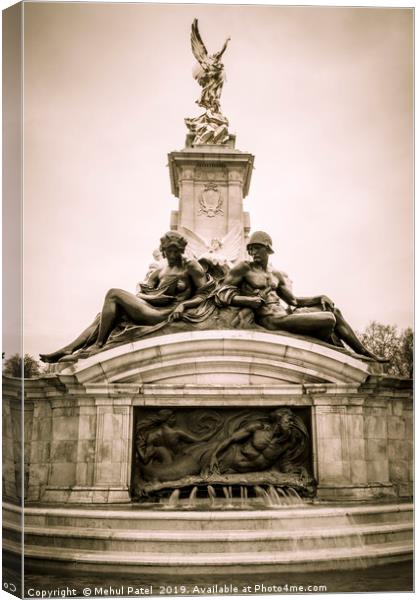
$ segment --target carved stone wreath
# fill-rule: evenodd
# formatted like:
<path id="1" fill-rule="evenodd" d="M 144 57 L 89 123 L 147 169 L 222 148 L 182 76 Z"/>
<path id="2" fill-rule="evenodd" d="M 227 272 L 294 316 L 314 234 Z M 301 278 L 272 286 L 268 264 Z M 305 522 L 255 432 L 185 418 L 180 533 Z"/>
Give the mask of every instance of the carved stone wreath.
<path id="1" fill-rule="evenodd" d="M 218 188 L 217 184 L 210 182 L 205 186 L 203 191 L 199 197 L 199 201 L 200 207 L 198 214 L 200 215 L 204 213 L 209 217 L 214 217 L 218 214 L 223 214 L 222 206 L 223 202 L 220 190 Z"/>

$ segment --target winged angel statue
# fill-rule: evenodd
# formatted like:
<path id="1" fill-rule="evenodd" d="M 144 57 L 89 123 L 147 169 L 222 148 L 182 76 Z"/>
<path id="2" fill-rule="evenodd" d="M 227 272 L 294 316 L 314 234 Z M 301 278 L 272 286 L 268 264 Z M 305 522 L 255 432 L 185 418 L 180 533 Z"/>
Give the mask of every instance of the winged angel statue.
<path id="1" fill-rule="evenodd" d="M 225 51 L 230 38 L 226 40 L 221 50 L 215 54 L 209 55 L 201 37 L 198 27 L 198 19 L 193 20 L 191 32 L 191 41 L 192 51 L 198 63 L 193 72 L 194 77 L 202 88 L 201 98 L 195 102 L 207 111 L 197 118 L 185 119 L 186 125 L 195 136 L 192 145 L 209 144 L 223 144 L 229 139 L 228 128 L 228 120 L 221 114 L 220 99 L 222 89 L 225 79 L 224 66 L 221 62 L 221 58 Z"/>
<path id="2" fill-rule="evenodd" d="M 222 279 L 240 256 L 242 245 L 241 227 L 238 225 L 230 230 L 221 240 L 216 238 L 211 239 L 210 241 L 206 240 L 196 233 L 185 227 L 180 227 L 180 233 L 187 239 L 188 243 L 186 250 L 186 255 L 192 259 L 198 260 L 207 271 L 217 280 Z"/>

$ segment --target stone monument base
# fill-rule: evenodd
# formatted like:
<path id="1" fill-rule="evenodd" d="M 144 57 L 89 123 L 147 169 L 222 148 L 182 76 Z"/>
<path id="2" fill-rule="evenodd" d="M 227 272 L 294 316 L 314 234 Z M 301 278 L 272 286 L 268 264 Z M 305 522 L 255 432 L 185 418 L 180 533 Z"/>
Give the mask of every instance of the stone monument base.
<path id="1" fill-rule="evenodd" d="M 41 568 L 45 559 L 51 565 L 81 570 L 120 569 L 124 571 L 180 573 L 245 572 L 251 567 L 254 572 L 310 570 L 359 566 L 406 559 L 412 552 L 412 397 L 411 382 L 381 375 L 376 364 L 301 338 L 256 331 L 219 330 L 186 332 L 147 339 L 120 346 L 74 363 L 58 364 L 58 372 L 25 382 L 24 398 L 25 478 L 25 561 Z M 216 412 L 220 420 L 236 411 L 246 411 L 247 415 L 270 413 L 277 408 L 290 409 L 303 417 L 310 437 L 307 472 L 314 481 L 313 497 L 293 506 L 291 492 L 277 506 L 269 486 L 281 493 L 282 481 L 265 479 L 255 472 L 248 481 L 214 480 L 219 493 L 203 502 L 199 487 L 210 483 L 191 479 L 183 491 L 197 488 L 190 498 L 169 494 L 143 503 L 135 503 L 135 483 L 143 474 L 136 470 L 135 423 L 139 416 L 158 410 Z M 4 377 L 4 491 L 7 501 L 5 516 L 5 550 L 10 554 L 19 553 L 19 497 L 21 398 L 20 381 Z M 299 491 L 287 474 L 275 474 L 288 478 L 286 487 Z M 254 487 L 253 495 L 240 490 L 251 482 Z M 229 486 L 224 500 L 219 490 Z M 195 511 L 194 498 L 201 503 Z"/>

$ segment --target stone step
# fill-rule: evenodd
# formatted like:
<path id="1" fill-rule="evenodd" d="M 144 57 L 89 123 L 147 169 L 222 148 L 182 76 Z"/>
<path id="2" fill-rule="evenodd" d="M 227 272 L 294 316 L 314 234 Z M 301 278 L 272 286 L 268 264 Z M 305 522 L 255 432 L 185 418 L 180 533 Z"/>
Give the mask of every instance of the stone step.
<path id="1" fill-rule="evenodd" d="M 305 551 L 248 552 L 236 553 L 180 553 L 172 554 L 161 552 L 157 553 L 143 552 L 105 552 L 95 551 L 87 552 L 66 548 L 25 545 L 25 565 L 34 568 L 45 568 L 45 560 L 49 560 L 49 569 L 57 568 L 61 571 L 66 568 L 82 571 L 107 571 L 111 568 L 116 572 L 154 573 L 177 574 L 213 574 L 216 567 L 219 574 L 249 572 L 251 567 L 253 573 L 274 572 L 291 572 L 325 570 L 336 568 L 352 568 L 407 560 L 412 557 L 412 544 L 407 542 L 389 542 L 382 544 L 370 544 L 365 546 L 352 548 L 347 547 Z M 9 540 L 3 540 L 4 552 L 20 553 L 19 544 Z"/>
<path id="2" fill-rule="evenodd" d="M 297 551 L 324 548 L 350 547 L 391 542 L 402 542 L 412 540 L 412 523 L 398 523 L 361 526 L 350 526 L 338 528 L 332 528 L 324 532 L 313 530 L 296 530 L 292 532 L 266 531 L 225 531 L 207 532 L 193 531 L 161 532 L 95 529 L 73 530 L 69 528 L 45 527 L 25 527 L 25 544 L 47 546 L 54 540 L 55 547 L 88 550 L 93 549 L 107 551 L 160 552 L 175 553 L 180 551 L 193 553 L 206 552 L 247 552 L 251 546 L 256 552 L 293 550 Z M 21 532 L 17 526 L 3 522 L 6 537 L 18 541 Z"/>
<path id="3" fill-rule="evenodd" d="M 297 508 L 282 507 L 278 509 L 221 511 L 192 511 L 142 510 L 135 506 L 115 509 L 62 507 L 25 507 L 25 526 L 49 526 L 79 528 L 95 528 L 122 529 L 146 531 L 182 531 L 186 530 L 209 531 L 238 530 L 259 531 L 263 530 L 292 531 L 297 529 L 320 530 L 346 526 L 350 523 L 356 525 L 387 523 L 412 522 L 413 503 L 394 503 L 388 504 L 336 506 L 308 505 Z M 8 504 L 3 509 L 4 519 L 9 522 L 20 523 L 19 507 Z"/>

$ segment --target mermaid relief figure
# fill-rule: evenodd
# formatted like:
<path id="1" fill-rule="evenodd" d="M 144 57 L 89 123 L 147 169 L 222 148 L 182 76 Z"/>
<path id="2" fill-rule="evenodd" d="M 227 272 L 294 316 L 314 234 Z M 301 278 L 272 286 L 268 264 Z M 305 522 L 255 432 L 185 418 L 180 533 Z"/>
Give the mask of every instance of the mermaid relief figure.
<path id="1" fill-rule="evenodd" d="M 242 261 L 231 269 L 217 295 L 218 302 L 222 305 L 251 308 L 254 312 L 256 322 L 268 330 L 287 332 L 314 337 L 318 339 L 344 348 L 343 342 L 358 354 L 377 361 L 386 361 L 368 350 L 359 339 L 340 311 L 328 297 L 324 295 L 309 297 L 295 297 L 283 273 L 269 266 L 269 256 L 273 253 L 271 237 L 266 233 L 259 231 L 253 233 L 247 246 L 248 253 L 252 256 L 252 261 Z M 281 299 L 288 305 L 288 309 L 282 307 Z"/>
<path id="2" fill-rule="evenodd" d="M 201 425 L 201 435 L 190 433 L 182 425 L 178 425 L 175 412 L 170 409 L 163 409 L 154 414 L 145 418 L 139 423 L 135 440 L 137 452 L 140 462 L 141 477 L 148 482 L 168 481 L 179 480 L 185 477 L 199 474 L 203 466 L 204 457 L 210 452 L 215 443 L 210 442 L 222 425 L 222 419 L 207 417 L 206 422 Z"/>
<path id="3" fill-rule="evenodd" d="M 122 289 L 112 288 L 106 294 L 102 310 L 88 327 L 72 342 L 50 354 L 40 354 L 40 359 L 47 363 L 53 363 L 71 356 L 78 350 L 77 357 L 84 357 L 83 351 L 89 355 L 99 351 L 109 342 L 113 341 L 113 330 L 119 322 L 123 321 L 133 326 L 144 326 L 144 335 L 167 323 L 169 319 L 177 320 L 183 318 L 194 320 L 194 316 L 188 317 L 184 311 L 201 306 L 215 285 L 197 261 L 188 259 L 183 255 L 188 241 L 176 231 L 170 231 L 161 238 L 160 249 L 166 261 L 158 266 L 150 275 L 146 283 L 141 284 L 139 293 L 133 294 Z M 199 318 L 204 318 L 207 314 L 204 312 Z M 121 342 L 125 341 L 120 334 Z"/>
<path id="4" fill-rule="evenodd" d="M 201 436 L 195 436 L 176 426 L 176 417 L 174 412 L 170 409 L 162 409 L 159 412 L 143 422 L 139 428 L 136 443 L 136 447 L 140 458 L 145 465 L 151 462 L 157 462 L 161 464 L 169 464 L 182 454 L 180 447 L 181 443 L 189 444 L 206 441 L 213 435 L 212 431 Z"/>

